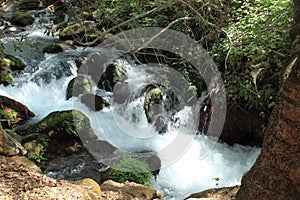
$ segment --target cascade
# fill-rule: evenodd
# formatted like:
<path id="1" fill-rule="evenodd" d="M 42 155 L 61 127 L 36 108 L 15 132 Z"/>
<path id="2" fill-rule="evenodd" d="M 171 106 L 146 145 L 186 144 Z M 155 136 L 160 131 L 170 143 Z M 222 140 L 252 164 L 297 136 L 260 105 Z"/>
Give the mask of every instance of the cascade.
<path id="1" fill-rule="evenodd" d="M 164 118 L 166 127 L 164 134 L 159 134 L 153 124 L 148 123 L 143 106 L 145 98 L 145 86 L 149 85 L 156 78 L 153 74 L 127 59 L 117 59 L 116 63 L 127 76 L 126 82 L 131 96 L 123 104 L 113 103 L 115 94 L 94 88 L 95 92 L 110 102 L 111 106 L 99 112 L 92 112 L 75 97 L 68 100 L 65 99 L 68 82 L 77 75 L 75 61 L 76 57 L 89 54 L 95 48 L 70 48 L 59 54 L 43 54 L 31 49 L 33 43 L 38 41 L 42 44 L 57 41 L 57 35 L 50 39 L 42 34 L 40 29 L 34 28 L 26 32 L 27 36 L 25 41 L 19 44 L 22 51 L 16 53 L 21 57 L 28 66 L 23 72 L 15 75 L 15 86 L 0 86 L 0 94 L 10 97 L 27 105 L 37 116 L 31 121 L 38 121 L 53 111 L 64 110 L 75 108 L 80 110 L 90 118 L 92 126 L 99 139 L 107 141 L 124 151 L 134 152 L 151 151 L 157 152 L 162 162 L 162 168 L 156 178 L 152 180 L 152 187 L 160 191 L 166 199 L 182 199 L 192 193 L 215 187 L 232 186 L 240 183 L 242 174 L 252 166 L 261 149 L 236 145 L 231 147 L 225 144 L 217 143 L 215 139 L 200 134 L 196 135 L 195 130 L 188 128 L 193 119 L 193 108 L 189 106 L 177 107 L 168 118 Z M 15 54 L 15 50 L 7 38 L 2 38 L 7 53 Z M 21 37 L 15 34 L 15 38 Z"/>

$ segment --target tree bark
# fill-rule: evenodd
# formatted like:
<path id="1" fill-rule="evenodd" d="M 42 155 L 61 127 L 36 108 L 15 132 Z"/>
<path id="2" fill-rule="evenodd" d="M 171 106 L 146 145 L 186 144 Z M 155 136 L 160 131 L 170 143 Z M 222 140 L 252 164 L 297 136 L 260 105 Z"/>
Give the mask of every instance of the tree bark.
<path id="1" fill-rule="evenodd" d="M 284 81 L 280 91 L 280 98 L 270 118 L 266 136 L 265 136 L 261 153 L 253 167 L 243 177 L 241 187 L 235 199 L 242 200 L 293 200 L 300 199 L 300 0 L 294 0 L 294 22 L 290 33 L 292 44 L 291 54 L 293 58 L 290 64 L 286 67 L 283 79 Z"/>

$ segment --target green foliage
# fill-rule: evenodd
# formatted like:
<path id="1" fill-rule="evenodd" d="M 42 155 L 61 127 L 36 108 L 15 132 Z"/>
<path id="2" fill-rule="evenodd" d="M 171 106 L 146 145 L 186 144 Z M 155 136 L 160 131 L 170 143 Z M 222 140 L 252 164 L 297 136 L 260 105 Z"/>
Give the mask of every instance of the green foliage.
<path id="1" fill-rule="evenodd" d="M 230 16 L 227 25 L 223 28 L 227 33 L 231 40 L 226 37 L 220 38 L 219 43 L 214 44 L 211 50 L 211 54 L 219 65 L 221 70 L 225 72 L 224 77 L 226 81 L 226 90 L 228 98 L 231 103 L 236 104 L 248 109 L 270 110 L 274 107 L 278 89 L 280 84 L 280 73 L 282 68 L 289 57 L 290 44 L 289 35 L 289 31 L 292 18 L 292 3 L 290 0 L 278 1 L 263 0 L 255 1 L 247 0 L 249 1 L 233 0 Z M 227 59 L 225 53 L 229 52 Z M 223 67 L 225 61 L 227 68 Z"/>
<path id="2" fill-rule="evenodd" d="M 98 27 L 102 31 L 106 31 L 115 26 L 127 20 L 129 21 L 110 32 L 115 33 L 133 28 L 148 27 L 152 26 L 157 27 L 165 27 L 175 20 L 184 17 L 190 17 L 190 20 L 181 20 L 173 24 L 170 28 L 188 35 L 197 41 L 210 53 L 222 74 L 224 79 L 229 102 L 245 109 L 257 109 L 265 113 L 261 115 L 269 114 L 273 107 L 274 107 L 280 82 L 280 76 L 281 70 L 285 63 L 289 58 L 290 43 L 289 36 L 289 31 L 292 18 L 292 13 L 293 5 L 291 0 L 284 0 L 280 1 L 270 0 L 248 0 L 244 1 L 240 0 L 225 1 L 213 0 L 191 1 L 184 1 L 186 4 L 178 2 L 156 12 L 151 13 L 139 18 L 134 18 L 157 7 L 170 2 L 170 0 L 157 0 L 153 1 L 137 0 L 130 0 L 126 1 L 122 0 L 97 0 L 92 4 L 88 1 L 73 0 L 68 2 L 69 6 L 73 5 L 79 8 L 84 8 L 84 11 L 91 14 L 96 22 Z M 187 78 L 191 83 L 191 89 L 198 92 L 202 86 L 199 80 L 197 72 L 188 65 L 183 62 L 178 64 L 177 70 Z M 79 14 L 74 19 L 79 20 Z M 199 15 L 203 16 L 202 20 Z"/>
<path id="3" fill-rule="evenodd" d="M 49 144 L 50 139 L 48 137 L 44 136 L 37 136 L 37 139 L 24 144 L 25 149 L 28 151 L 26 156 L 40 166 L 42 161 L 46 161 L 47 160 L 45 156 L 46 151 Z"/>
<path id="4" fill-rule="evenodd" d="M 114 166 L 113 167 L 110 174 L 109 175 L 109 179 L 121 183 L 123 183 L 127 181 L 133 182 L 145 185 L 150 185 L 150 180 L 152 176 L 151 172 L 146 164 L 136 159 L 128 157 L 125 157 L 121 159 L 119 163 Z"/>

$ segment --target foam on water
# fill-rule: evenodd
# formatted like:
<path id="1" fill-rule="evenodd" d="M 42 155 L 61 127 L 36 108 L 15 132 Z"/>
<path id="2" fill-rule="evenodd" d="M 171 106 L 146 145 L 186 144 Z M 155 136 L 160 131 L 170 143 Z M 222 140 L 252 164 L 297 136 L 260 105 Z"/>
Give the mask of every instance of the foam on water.
<path id="1" fill-rule="evenodd" d="M 63 77 L 57 80 L 53 79 L 50 83 L 23 81 L 21 84 L 14 87 L 10 86 L 6 87 L 0 85 L 0 94 L 10 97 L 28 106 L 36 115 L 35 120 L 41 119 L 53 111 L 66 110 L 74 108 L 78 109 L 90 117 L 92 127 L 99 138 L 109 141 L 112 144 L 124 150 L 135 151 L 151 150 L 157 152 L 162 162 L 162 167 L 156 179 L 152 181 L 152 186 L 162 192 L 166 199 L 173 199 L 177 200 L 182 199 L 194 192 L 198 192 L 209 188 L 235 185 L 240 183 L 242 174 L 252 166 L 261 149 L 239 146 L 240 145 L 230 146 L 225 144 L 215 143 L 215 141 L 202 135 L 195 136 L 186 124 L 191 122 L 190 107 L 184 107 L 177 114 L 179 124 L 174 125 L 172 121 L 169 122 L 167 132 L 162 135 L 157 134 L 154 127 L 148 123 L 143 110 L 142 109 L 143 101 L 137 98 L 127 104 L 123 112 L 119 112 L 121 108 L 116 105 L 99 112 L 92 112 L 85 106 L 79 103 L 77 98 L 72 98 L 66 101 L 66 90 L 68 82 L 77 74 L 73 69 L 71 77 Z M 127 70 L 129 88 L 132 93 L 143 84 L 146 78 L 150 83 L 153 77 L 141 68 L 137 71 L 131 67 L 128 63 L 117 63 L 124 66 L 123 70 Z M 43 65 L 45 70 L 49 71 L 46 65 L 50 64 L 57 57 L 51 56 L 45 58 Z M 135 114 L 137 123 L 128 123 L 128 116 Z M 15 80 L 23 80 L 22 75 Z M 28 74 L 24 74 L 28 80 Z"/>

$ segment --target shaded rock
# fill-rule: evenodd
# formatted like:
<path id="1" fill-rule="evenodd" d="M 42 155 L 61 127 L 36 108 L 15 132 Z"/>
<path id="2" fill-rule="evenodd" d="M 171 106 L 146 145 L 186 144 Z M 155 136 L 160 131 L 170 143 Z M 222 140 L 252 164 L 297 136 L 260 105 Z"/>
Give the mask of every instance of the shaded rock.
<path id="1" fill-rule="evenodd" d="M 108 106 L 109 106 L 109 103 L 108 103 L 100 96 L 92 94 L 83 94 L 80 99 L 82 103 L 83 103 L 89 108 L 93 111 L 99 111 Z"/>
<path id="2" fill-rule="evenodd" d="M 1 125 L 0 126 L 0 155 L 11 156 L 18 155 L 20 152 L 19 148 L 16 145 L 13 141 L 11 141 L 9 136 L 3 129 Z"/>
<path id="3" fill-rule="evenodd" d="M 240 186 L 235 186 L 231 187 L 220 188 L 205 190 L 205 191 L 193 194 L 186 198 L 185 200 L 235 200 L 235 198 L 236 194 L 239 189 Z"/>
<path id="4" fill-rule="evenodd" d="M 27 12 L 23 11 L 16 11 L 13 15 L 10 21 L 11 21 L 12 24 L 15 25 L 23 27 L 25 27 L 25 26 L 33 24 L 34 20 L 33 16 Z"/>
<path id="5" fill-rule="evenodd" d="M 0 84 L 3 84 L 5 86 L 9 85 L 13 83 L 13 78 L 12 73 L 9 67 L 8 67 L 4 65 L 2 65 L 3 62 L 1 58 L 0 63 L 1 61 L 0 70 Z"/>
<path id="6" fill-rule="evenodd" d="M 162 113 L 162 93 L 161 89 L 157 86 L 151 86 L 147 88 L 144 104 L 144 108 L 147 119 L 149 123 L 152 123 L 154 120 L 155 116 L 160 115 L 158 114 Z"/>
<path id="7" fill-rule="evenodd" d="M 230 107 L 226 113 L 225 123 L 221 135 L 219 139 L 231 145 L 237 143 L 243 145 L 257 146 L 261 146 L 262 144 L 264 134 L 262 128 L 265 123 L 259 115 L 259 112 L 254 110 L 249 111 L 245 111 L 239 108 L 234 108 Z"/>
<path id="8" fill-rule="evenodd" d="M 43 53 L 47 53 L 52 54 L 63 52 L 63 47 L 61 45 L 57 44 L 51 44 L 49 45 L 44 48 L 43 49 Z"/>
<path id="9" fill-rule="evenodd" d="M 104 89 L 104 90 L 112 92 L 116 83 L 122 80 L 122 74 L 119 67 L 115 64 L 111 64 L 109 65 L 108 65 L 101 77 L 97 85 L 100 89 Z"/>
<path id="10" fill-rule="evenodd" d="M 49 160 L 48 165 L 44 172 L 48 177 L 55 178 L 61 180 L 61 179 L 68 180 L 74 180 L 72 181 L 79 180 L 85 178 L 91 178 L 97 182 L 97 183 L 101 183 L 102 182 L 101 175 L 101 171 L 102 171 L 107 167 L 102 164 L 96 161 L 87 151 L 83 151 L 82 153 L 69 155 L 70 156 L 59 157 Z"/>
<path id="11" fill-rule="evenodd" d="M 33 162 L 29 160 L 29 159 L 24 156 L 16 156 L 10 157 L 0 156 L 0 162 L 5 164 L 12 163 L 13 163 L 15 168 L 25 168 L 33 173 L 43 174 L 40 168 Z"/>
<path id="12" fill-rule="evenodd" d="M 80 135 L 92 139 L 97 138 L 92 129 L 90 125 L 90 119 L 81 112 L 77 110 L 68 110 L 66 111 L 57 111 L 51 113 L 39 122 L 31 124 L 18 128 L 17 131 L 19 134 L 24 135 L 31 133 L 39 133 L 47 135 L 52 137 L 62 135 L 68 135 L 72 137 L 76 137 L 76 138 Z"/>
<path id="13" fill-rule="evenodd" d="M 162 199 L 161 194 L 157 191 L 153 189 L 146 186 L 130 182 L 126 182 L 122 184 L 114 182 L 109 180 L 109 181 L 104 182 L 101 186 L 102 193 L 103 199 L 115 199 L 130 200 L 134 199 L 147 200 L 154 200 L 154 199 L 158 200 Z"/>
<path id="14" fill-rule="evenodd" d="M 121 104 L 125 102 L 126 102 L 126 101 L 130 96 L 130 91 L 127 83 L 123 81 L 124 82 L 117 82 L 114 87 L 113 93 L 114 101 L 119 104 Z"/>
<path id="15" fill-rule="evenodd" d="M 84 43 L 86 42 L 90 42 L 92 41 L 99 36 L 97 32 L 96 24 L 92 21 L 82 21 L 84 22 L 69 25 L 69 26 L 60 31 L 59 36 L 61 40 L 76 40 Z"/>
<path id="16" fill-rule="evenodd" d="M 80 75 L 71 80 L 68 85 L 66 98 L 67 100 L 74 96 L 75 97 L 77 97 L 82 94 L 87 94 L 91 93 L 92 87 L 92 83 L 87 77 Z"/>
<path id="17" fill-rule="evenodd" d="M 106 68 L 105 67 L 108 62 L 109 62 L 109 58 L 105 55 L 99 52 L 94 52 L 90 54 L 89 55 L 88 57 L 83 60 L 85 61 L 80 63 L 82 64 L 78 71 L 78 74 L 88 75 L 91 76 L 92 80 L 97 83 L 99 82 L 101 77 L 105 71 Z"/>
<path id="18" fill-rule="evenodd" d="M 34 113 L 29 110 L 27 106 L 10 98 L 0 95 L 0 106 L 1 110 L 0 111 L 0 115 L 1 119 L 6 120 L 8 121 L 3 121 L 2 124 L 5 128 L 12 127 L 21 123 L 23 123 L 31 118 L 35 116 Z"/>
<path id="19" fill-rule="evenodd" d="M 79 111 L 75 110 L 69 110 L 67 111 L 60 111 L 51 113 L 39 122 L 21 127 L 17 129 L 17 132 L 23 136 L 22 141 L 24 145 L 32 155 L 31 159 L 39 163 L 45 159 L 50 159 L 59 155 L 67 155 L 80 152 L 85 148 L 82 145 L 82 141 L 96 139 L 97 137 L 94 133 L 90 125 L 90 121 L 84 114 Z"/>
<path id="20" fill-rule="evenodd" d="M 38 9 L 40 5 L 40 1 L 38 0 L 17 0 L 19 1 L 13 0 L 7 0 L 2 4 L 2 8 L 7 12 L 9 11 L 24 10 L 34 10 Z"/>

